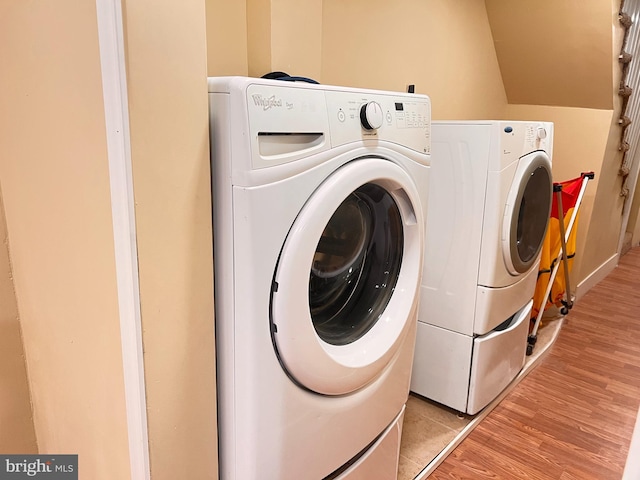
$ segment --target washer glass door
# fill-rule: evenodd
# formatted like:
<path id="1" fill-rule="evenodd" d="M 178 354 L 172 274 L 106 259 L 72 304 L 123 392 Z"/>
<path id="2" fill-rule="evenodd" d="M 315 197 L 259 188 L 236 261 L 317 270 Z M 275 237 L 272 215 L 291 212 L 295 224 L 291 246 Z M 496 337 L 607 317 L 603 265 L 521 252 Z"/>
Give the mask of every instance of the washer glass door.
<path id="1" fill-rule="evenodd" d="M 309 283 L 309 302 L 312 322 L 320 339 L 332 345 L 344 345 L 354 342 L 367 333 L 379 318 L 389 302 L 398 279 L 403 251 L 403 233 L 401 212 L 391 194 L 378 184 L 366 183 L 355 190 L 341 203 L 323 230 L 313 258 Z"/>
<path id="2" fill-rule="evenodd" d="M 544 152 L 536 152 L 520 159 L 514 182 L 517 182 L 511 196 L 516 198 L 510 199 L 508 203 L 511 209 L 509 216 L 510 221 L 506 224 L 508 244 L 505 253 L 505 259 L 511 273 L 518 274 L 527 272 L 536 261 L 541 250 L 548 225 L 552 201 L 552 182 L 550 161 Z"/>
<path id="3" fill-rule="evenodd" d="M 331 395 L 345 394 L 359 389 L 382 372 L 402 343 L 409 330 L 415 327 L 415 308 L 421 269 L 424 228 L 418 192 L 407 172 L 393 161 L 377 158 L 362 158 L 352 161 L 338 169 L 319 186 L 298 215 L 283 246 L 275 273 L 271 298 L 271 320 L 274 345 L 282 366 L 296 383 L 311 391 Z"/>

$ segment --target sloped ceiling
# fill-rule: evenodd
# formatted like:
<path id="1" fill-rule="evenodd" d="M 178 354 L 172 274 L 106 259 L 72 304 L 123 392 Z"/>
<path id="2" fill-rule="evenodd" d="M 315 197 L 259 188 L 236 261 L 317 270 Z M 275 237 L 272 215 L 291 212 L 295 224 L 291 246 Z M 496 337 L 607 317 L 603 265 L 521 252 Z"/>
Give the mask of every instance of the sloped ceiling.
<path id="1" fill-rule="evenodd" d="M 613 76 L 612 24 L 615 13 L 612 1 L 602 0 L 485 0 L 486 7 L 505 90 L 510 104 L 544 105 L 606 109 L 613 109 Z"/>

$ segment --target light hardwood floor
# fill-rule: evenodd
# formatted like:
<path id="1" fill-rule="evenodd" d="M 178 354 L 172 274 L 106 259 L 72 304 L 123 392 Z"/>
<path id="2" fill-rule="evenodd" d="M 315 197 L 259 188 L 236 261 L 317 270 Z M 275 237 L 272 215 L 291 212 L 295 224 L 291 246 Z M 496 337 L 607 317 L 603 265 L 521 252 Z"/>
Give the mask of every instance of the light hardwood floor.
<path id="1" fill-rule="evenodd" d="M 555 343 L 536 369 L 523 379 L 444 461 L 431 475 L 429 479 L 500 479 L 619 480 L 622 476 L 640 402 L 640 246 L 623 256 L 618 267 L 579 301 L 567 316 Z"/>

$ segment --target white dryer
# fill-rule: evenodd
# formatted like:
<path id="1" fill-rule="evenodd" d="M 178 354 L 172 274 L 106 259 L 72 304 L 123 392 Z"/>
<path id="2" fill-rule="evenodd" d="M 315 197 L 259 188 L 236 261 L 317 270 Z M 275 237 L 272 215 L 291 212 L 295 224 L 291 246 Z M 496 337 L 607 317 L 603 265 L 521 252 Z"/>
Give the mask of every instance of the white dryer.
<path id="1" fill-rule="evenodd" d="M 222 480 L 268 480 L 396 478 L 403 413 L 408 394 L 414 346 L 424 239 L 430 153 L 430 102 L 426 96 L 238 77 L 209 79 L 214 216 L 215 280 L 220 475 Z"/>
<path id="2" fill-rule="evenodd" d="M 476 121 L 472 122 L 432 122 L 433 151 L 426 240 L 426 249 L 416 349 L 411 390 L 463 412 L 475 414 L 496 397 L 517 374 L 524 364 L 532 296 L 535 288 L 541 248 L 548 224 L 552 197 L 551 159 L 553 124 L 546 122 L 523 122 Z"/>

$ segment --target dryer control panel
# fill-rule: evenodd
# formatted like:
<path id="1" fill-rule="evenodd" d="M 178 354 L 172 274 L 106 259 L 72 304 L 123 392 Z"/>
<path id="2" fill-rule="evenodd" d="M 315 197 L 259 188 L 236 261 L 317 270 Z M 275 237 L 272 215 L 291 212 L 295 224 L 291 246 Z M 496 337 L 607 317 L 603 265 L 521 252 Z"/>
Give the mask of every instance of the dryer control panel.
<path id="1" fill-rule="evenodd" d="M 504 121 L 494 122 L 494 128 L 498 128 L 500 156 L 490 158 L 489 170 L 494 171 L 500 171 L 517 161 L 521 157 L 535 151 L 545 151 L 551 160 L 552 155 L 553 135 L 554 126 L 552 122 Z"/>

